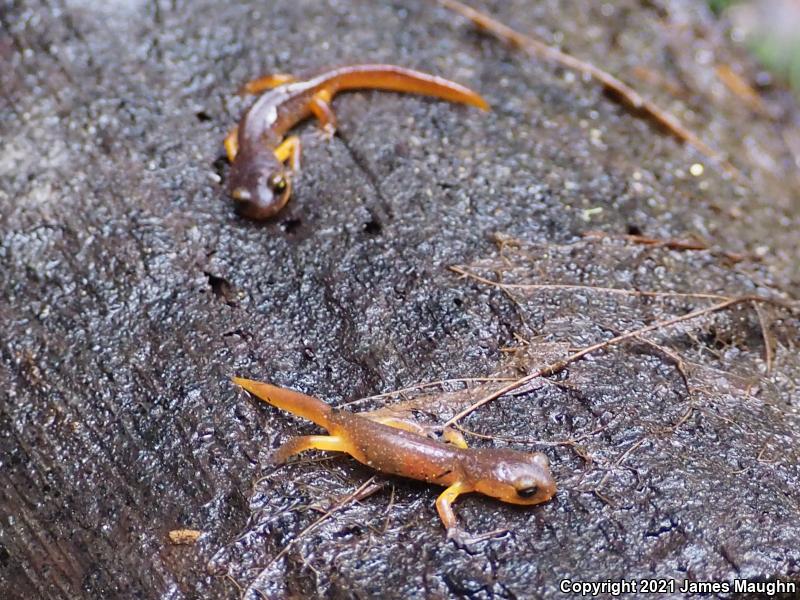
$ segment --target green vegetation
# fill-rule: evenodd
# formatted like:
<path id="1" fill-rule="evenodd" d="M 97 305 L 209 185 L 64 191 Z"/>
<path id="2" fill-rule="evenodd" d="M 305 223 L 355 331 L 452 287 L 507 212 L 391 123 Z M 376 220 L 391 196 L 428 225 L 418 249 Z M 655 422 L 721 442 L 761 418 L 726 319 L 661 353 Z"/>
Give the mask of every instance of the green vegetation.
<path id="1" fill-rule="evenodd" d="M 709 6 L 714 13 L 718 15 L 722 13 L 726 9 L 738 0 L 708 0 Z"/>
<path id="2" fill-rule="evenodd" d="M 796 22 L 800 23 L 800 6 L 791 0 L 707 0 L 708 5 L 715 14 L 730 17 L 734 27 L 741 32 L 747 46 L 764 67 L 778 77 L 788 82 L 796 92 L 800 92 L 800 29 L 790 25 Z"/>
<path id="3" fill-rule="evenodd" d="M 800 34 L 792 40 L 778 38 L 767 35 L 762 35 L 751 40 L 749 44 L 754 54 L 761 63 L 772 72 L 788 81 L 795 91 L 800 91 Z"/>

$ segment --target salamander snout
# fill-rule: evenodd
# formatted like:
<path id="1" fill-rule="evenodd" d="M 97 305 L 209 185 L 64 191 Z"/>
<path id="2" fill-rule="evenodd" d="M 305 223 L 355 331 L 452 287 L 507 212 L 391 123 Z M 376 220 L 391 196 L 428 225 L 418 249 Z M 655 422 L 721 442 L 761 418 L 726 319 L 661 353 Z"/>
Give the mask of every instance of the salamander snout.
<path id="1" fill-rule="evenodd" d="M 476 484 L 477 491 L 510 503 L 526 505 L 538 504 L 549 500 L 556 494 L 556 483 L 550 471 L 548 460 L 544 454 L 538 453 L 526 453 L 509 450 L 496 450 L 498 459 L 490 475 L 482 477 Z"/>
<path id="2" fill-rule="evenodd" d="M 251 219 L 260 220 L 266 219 L 276 214 L 288 201 L 291 195 L 291 179 L 289 174 L 282 169 L 270 170 L 254 168 L 238 169 L 234 162 L 230 177 L 229 193 L 236 203 L 237 211 L 242 215 Z"/>
<path id="3" fill-rule="evenodd" d="M 556 484 L 549 468 L 549 462 L 545 455 L 540 453 L 530 454 L 527 462 L 512 469 L 512 484 L 516 493 L 515 502 L 522 504 L 534 504 L 547 501 L 556 494 Z"/>

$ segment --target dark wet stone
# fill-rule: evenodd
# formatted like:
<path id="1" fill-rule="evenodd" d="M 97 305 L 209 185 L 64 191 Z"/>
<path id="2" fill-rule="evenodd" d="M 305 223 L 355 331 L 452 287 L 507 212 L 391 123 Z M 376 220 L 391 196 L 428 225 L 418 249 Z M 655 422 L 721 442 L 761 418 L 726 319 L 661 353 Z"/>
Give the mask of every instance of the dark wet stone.
<path id="1" fill-rule="evenodd" d="M 586 436 L 576 446 L 544 446 L 561 487 L 556 500 L 530 510 L 506 506 L 485 498 L 465 497 L 456 504 L 461 526 L 475 534 L 506 527 L 511 533 L 464 552 L 447 542 L 432 503 L 439 491 L 418 483 L 380 477 L 384 489 L 339 511 L 270 564 L 271 559 L 303 530 L 372 475 L 345 456 L 272 470 L 268 453 L 290 434 L 316 429 L 257 403 L 231 385 L 235 373 L 301 389 L 335 403 L 436 379 L 486 375 L 508 361 L 502 349 L 526 339 L 582 345 L 701 305 L 694 299 L 659 301 L 574 292 L 515 297 L 457 277 L 446 267 L 497 257 L 495 234 L 521 239 L 530 256 L 513 255 L 517 279 L 657 290 L 774 294 L 798 291 L 798 174 L 773 122 L 752 113 L 716 83 L 704 55 L 757 72 L 697 2 L 623 3 L 493 2 L 493 11 L 522 30 L 557 36 L 567 49 L 630 80 L 753 175 L 751 185 L 733 184 L 708 165 L 700 178 L 688 171 L 700 158 L 562 69 L 533 61 L 483 36 L 429 2 L 59 3 L 0 3 L 0 597 L 237 598 L 237 584 L 273 597 L 558 597 L 559 579 L 798 577 L 800 528 L 797 321 L 767 308 L 775 355 L 772 374 L 764 381 L 764 345 L 756 313 L 745 307 L 650 337 L 689 359 L 695 405 L 670 357 L 645 344 L 628 344 L 572 366 L 551 385 L 494 403 L 466 420 L 466 427 L 494 435 L 556 441 Z M 238 218 L 225 195 L 221 140 L 249 102 L 234 95 L 241 82 L 267 72 L 300 72 L 363 60 L 391 62 L 435 72 L 479 89 L 494 106 L 491 114 L 428 99 L 377 92 L 351 93 L 335 99 L 340 134 L 328 144 L 303 125 L 304 167 L 292 202 L 274 221 L 258 225 Z M 682 239 L 696 233 L 726 251 L 762 255 L 762 262 L 734 264 L 717 255 L 581 240 L 581 233 L 595 230 Z M 686 87 L 682 97 L 634 80 L 633 68 L 643 64 Z M 776 87 L 764 99 L 783 113 L 781 126 L 799 122 L 796 106 Z M 183 527 L 205 532 L 195 546 L 171 546 L 166 533 Z"/>

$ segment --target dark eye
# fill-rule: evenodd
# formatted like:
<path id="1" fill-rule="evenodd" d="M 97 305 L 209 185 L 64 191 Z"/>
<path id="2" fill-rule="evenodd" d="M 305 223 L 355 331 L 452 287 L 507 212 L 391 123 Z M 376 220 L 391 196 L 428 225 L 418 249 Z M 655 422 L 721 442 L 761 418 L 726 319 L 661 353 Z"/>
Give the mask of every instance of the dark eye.
<path id="1" fill-rule="evenodd" d="M 286 178 L 282 175 L 278 174 L 273 176 L 270 180 L 270 187 L 276 194 L 280 194 L 287 189 L 287 183 Z"/>
<path id="2" fill-rule="evenodd" d="M 539 490 L 538 491 L 538 486 L 534 485 L 526 488 L 517 489 L 517 493 L 520 497 L 525 498 L 530 498 L 535 496 Z"/>

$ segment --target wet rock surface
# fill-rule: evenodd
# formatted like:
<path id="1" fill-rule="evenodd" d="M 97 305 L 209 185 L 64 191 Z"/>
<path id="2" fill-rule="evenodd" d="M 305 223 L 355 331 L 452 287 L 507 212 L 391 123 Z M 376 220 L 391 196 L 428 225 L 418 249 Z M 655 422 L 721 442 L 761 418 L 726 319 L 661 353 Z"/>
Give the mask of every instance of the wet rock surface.
<path id="1" fill-rule="evenodd" d="M 464 427 L 499 439 L 469 438 L 472 444 L 532 447 L 548 453 L 561 488 L 554 502 L 523 510 L 474 495 L 455 506 L 462 526 L 476 535 L 503 527 L 511 533 L 464 551 L 447 542 L 433 505 L 438 489 L 378 475 L 379 491 L 340 508 L 302 537 L 303 531 L 374 475 L 347 457 L 315 455 L 277 471 L 268 463 L 271 450 L 292 434 L 317 430 L 246 397 L 228 381 L 233 373 L 294 387 L 336 403 L 444 378 L 483 376 L 519 364 L 505 350 L 543 342 L 577 347 L 714 302 L 694 297 L 642 298 L 582 289 L 504 291 L 447 270 L 458 263 L 491 280 L 717 294 L 798 295 L 798 170 L 778 131 L 796 131 L 799 111 L 778 87 L 763 92 L 776 117 L 754 114 L 713 77 L 715 63 L 731 63 L 751 77 L 756 71 L 698 3 L 497 2 L 485 6 L 500 18 L 627 78 L 715 146 L 726 150 L 750 181 L 732 183 L 709 165 L 696 177 L 689 166 L 705 161 L 565 71 L 506 48 L 429 2 L 299 2 L 289 3 L 0 3 L 0 410 L 0 596 L 5 597 L 246 597 L 312 596 L 345 597 L 557 597 L 560 579 L 800 577 L 800 421 L 798 410 L 798 319 L 774 307 L 743 305 L 592 356 L 527 394 L 503 398 L 465 419 Z M 259 225 L 237 218 L 225 196 L 221 139 L 249 102 L 234 95 L 241 82 L 266 72 L 298 72 L 367 60 L 407 65 L 449 77 L 483 92 L 494 108 L 491 114 L 418 97 L 375 92 L 349 93 L 334 100 L 340 133 L 328 143 L 303 124 L 304 165 L 292 202 L 274 221 Z M 617 239 L 583 239 L 588 230 L 671 239 L 699 235 L 715 248 L 761 259 L 735 262 L 718 253 L 646 247 Z M 631 77 L 641 64 L 679 84 L 681 93 Z M 204 532 L 195 545 L 170 545 L 167 532 L 184 527 Z"/>

